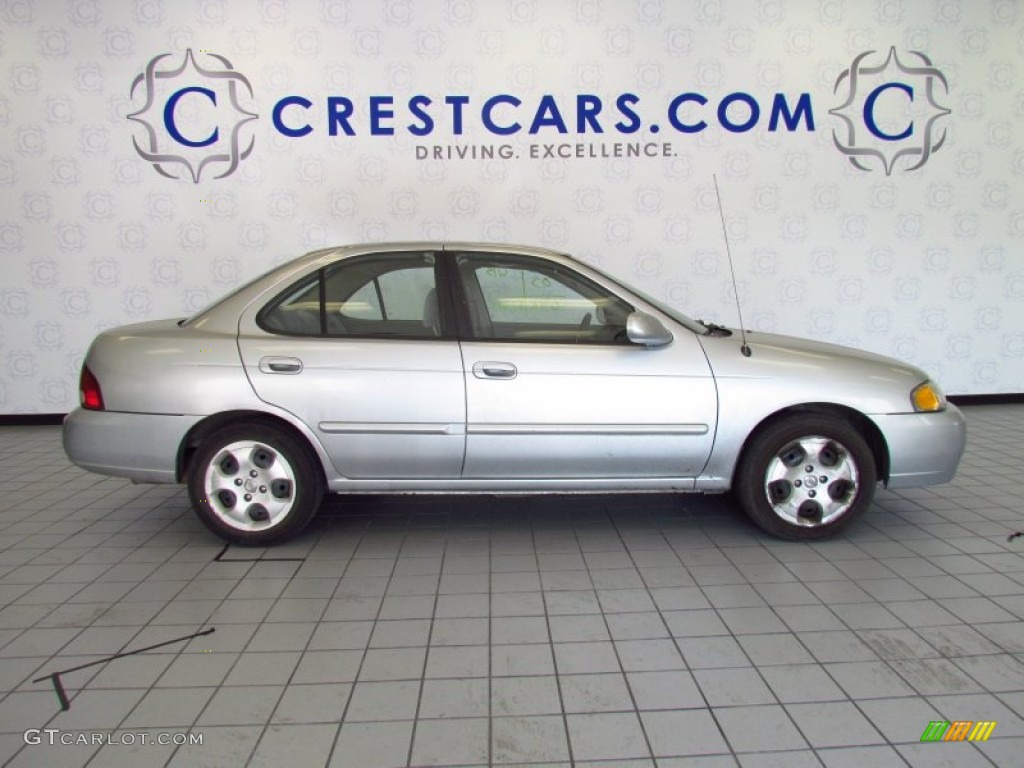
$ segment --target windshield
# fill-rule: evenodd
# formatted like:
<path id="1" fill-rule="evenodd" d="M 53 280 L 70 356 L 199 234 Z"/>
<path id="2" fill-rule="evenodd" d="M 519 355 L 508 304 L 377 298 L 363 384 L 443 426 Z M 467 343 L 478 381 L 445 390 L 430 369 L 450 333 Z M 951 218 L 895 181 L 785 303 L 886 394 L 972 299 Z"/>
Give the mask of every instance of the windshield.
<path id="1" fill-rule="evenodd" d="M 688 329 L 699 334 L 707 333 L 708 328 L 665 303 L 634 287 L 617 278 L 613 277 L 606 272 L 590 264 L 583 265 L 596 272 L 614 284 L 637 296 Z"/>

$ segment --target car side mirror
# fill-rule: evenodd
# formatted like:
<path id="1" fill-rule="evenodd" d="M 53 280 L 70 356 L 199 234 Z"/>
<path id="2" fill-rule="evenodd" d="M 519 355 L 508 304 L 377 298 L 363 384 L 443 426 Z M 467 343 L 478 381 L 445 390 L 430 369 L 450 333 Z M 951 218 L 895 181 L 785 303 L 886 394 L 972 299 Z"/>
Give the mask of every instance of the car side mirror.
<path id="1" fill-rule="evenodd" d="M 669 330 L 656 318 L 644 312 L 634 311 L 628 315 L 626 322 L 626 336 L 631 343 L 642 346 L 651 347 L 659 347 L 667 345 L 672 341 L 673 337 Z"/>

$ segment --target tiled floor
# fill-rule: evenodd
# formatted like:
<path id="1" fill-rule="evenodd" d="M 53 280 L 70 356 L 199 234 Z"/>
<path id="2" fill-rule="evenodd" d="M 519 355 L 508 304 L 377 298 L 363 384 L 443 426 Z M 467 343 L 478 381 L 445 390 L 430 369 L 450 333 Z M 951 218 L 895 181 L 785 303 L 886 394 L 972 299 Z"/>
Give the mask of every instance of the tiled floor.
<path id="1" fill-rule="evenodd" d="M 970 429 L 968 453 L 954 484 L 900 493 L 882 491 L 869 515 L 841 539 L 812 545 L 779 542 L 762 536 L 723 498 L 656 496 L 513 498 L 396 498 L 331 501 L 305 535 L 285 548 L 227 551 L 194 520 L 182 488 L 133 485 L 80 472 L 64 460 L 58 427 L 2 427 L 0 436 L 0 761 L 20 766 L 481 766 L 496 765 L 691 766 L 1010 766 L 1024 763 L 1024 538 L 1007 539 L 1024 525 L 1024 405 L 966 408 Z M 921 743 L 923 731 L 934 720 L 997 721 L 989 742 Z M 202 745 L 143 743 L 182 735 L 201 736 Z M 71 708 L 62 712 L 51 674 L 60 674 Z"/>

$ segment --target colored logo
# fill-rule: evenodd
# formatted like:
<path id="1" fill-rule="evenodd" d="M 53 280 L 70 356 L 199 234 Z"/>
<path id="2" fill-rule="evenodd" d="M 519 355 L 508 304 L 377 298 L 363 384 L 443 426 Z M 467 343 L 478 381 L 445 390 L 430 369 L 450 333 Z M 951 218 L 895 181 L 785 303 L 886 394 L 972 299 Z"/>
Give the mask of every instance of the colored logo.
<path id="1" fill-rule="evenodd" d="M 994 721 L 931 721 L 920 738 L 920 742 L 951 741 L 987 741 L 998 723 Z"/>
<path id="2" fill-rule="evenodd" d="M 178 65 L 171 53 L 155 56 L 131 84 L 131 99 L 144 98 L 144 105 L 127 117 L 142 127 L 142 132 L 132 138 L 136 151 L 162 175 L 174 179 L 189 178 L 197 185 L 208 168 L 219 179 L 235 173 L 241 161 L 252 153 L 255 140 L 247 125 L 259 116 L 247 107 L 253 103 L 253 91 L 249 79 L 235 70 L 228 59 L 212 53 L 203 54 L 207 66 L 200 65 L 189 48 Z"/>
<path id="3" fill-rule="evenodd" d="M 504 93 L 476 99 L 463 95 L 414 94 L 406 99 L 389 94 L 371 94 L 362 98 L 343 95 L 309 98 L 298 93 L 278 97 L 270 111 L 272 128 L 285 138 L 300 139 L 325 131 L 332 140 L 359 136 L 388 137 L 400 134 L 426 138 L 437 131 L 457 138 L 478 129 L 488 136 L 512 135 L 604 138 L 633 135 L 646 127 L 652 134 L 661 130 L 660 113 L 679 135 L 701 133 L 715 118 L 720 127 L 732 133 L 745 133 L 767 122 L 767 131 L 815 131 L 811 95 L 775 93 L 770 103 L 740 90 L 726 95 L 708 109 L 709 97 L 689 90 L 658 106 L 631 92 L 603 98 L 593 94 L 578 94 L 559 100 L 547 93 L 535 103 Z M 221 55 L 188 49 L 180 59 L 173 54 L 156 55 L 132 82 L 130 96 L 143 104 L 127 117 L 139 127 L 132 139 L 137 153 L 165 177 L 199 183 L 208 170 L 217 180 L 231 175 L 253 151 L 254 94 L 249 80 Z M 884 58 L 874 50 L 862 53 L 838 76 L 833 91 L 844 102 L 828 111 L 842 123 L 832 134 L 834 146 L 859 170 L 912 171 L 920 168 L 945 145 L 946 131 L 941 121 L 952 112 L 940 103 L 950 94 L 947 79 L 925 54 L 914 51 L 901 57 L 892 47 Z M 619 144 L 577 142 L 530 145 L 523 155 L 538 160 L 541 148 L 560 157 L 607 157 Z M 416 146 L 416 159 L 445 159 L 451 145 Z M 677 156 L 671 142 L 643 144 L 645 156 Z M 503 159 L 521 158 L 511 145 L 501 145 L 496 153 Z"/>
<path id="4" fill-rule="evenodd" d="M 833 89 L 836 94 L 845 89 L 845 102 L 828 112 L 843 121 L 843 136 L 833 129 L 833 142 L 855 168 L 869 172 L 880 165 L 889 176 L 897 166 L 904 171 L 913 171 L 923 166 L 945 143 L 946 133 L 938 122 L 951 112 L 939 102 L 950 91 L 946 78 L 922 52 L 910 52 L 918 61 L 908 66 L 891 47 L 887 56 L 880 64 L 871 64 L 877 58 L 875 50 L 860 54 L 838 78 Z"/>

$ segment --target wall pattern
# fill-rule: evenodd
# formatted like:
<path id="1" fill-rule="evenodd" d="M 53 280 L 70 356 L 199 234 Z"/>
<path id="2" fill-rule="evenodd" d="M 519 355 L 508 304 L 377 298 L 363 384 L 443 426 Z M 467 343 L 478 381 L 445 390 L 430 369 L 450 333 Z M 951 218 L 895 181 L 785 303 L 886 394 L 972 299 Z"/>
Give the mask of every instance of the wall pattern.
<path id="1" fill-rule="evenodd" d="M 316 247 L 347 242 L 430 238 L 522 242 L 564 249 L 610 270 L 696 317 L 738 324 L 712 175 L 718 177 L 746 327 L 829 340 L 890 354 L 923 366 L 952 393 L 1024 392 L 1024 147 L 1017 127 L 1024 116 L 1024 6 L 1014 0 L 816 0 L 622 0 L 386 0 L 375 4 L 346 0 L 130 0 L 116 4 L 93 0 L 0 0 L 0 413 L 65 412 L 76 405 L 78 368 L 92 335 L 112 325 L 189 313 L 270 266 Z M 242 74 L 238 99 L 256 117 L 239 130 L 240 152 L 253 147 L 228 177 L 212 164 L 195 184 L 183 165 L 163 164 L 168 179 L 135 151 L 133 138 L 145 148 L 145 127 L 127 117 L 143 109 L 145 84 L 132 84 L 159 53 L 179 67 L 190 49 L 199 66 Z M 932 116 L 934 146 L 924 166 L 909 172 L 915 158 L 894 159 L 890 175 L 877 157 L 861 156 L 861 171 L 835 146 L 847 139 L 839 109 L 852 81 L 839 79 L 861 53 L 875 51 L 863 64 L 880 65 L 891 48 L 909 70 L 925 66 L 913 51 L 925 54 L 949 86 L 915 73 L 889 77 L 915 90 L 892 88 L 877 93 L 878 132 L 891 138 L 913 123 L 916 142 Z M 174 115 L 182 136 L 197 145 L 216 128 L 225 139 L 236 124 L 209 91 L 183 94 Z M 815 129 L 768 130 L 774 95 L 782 93 L 790 107 L 808 93 Z M 328 131 L 331 95 L 351 101 L 353 136 Z M 310 125 L 306 136 L 291 137 L 274 128 L 274 104 L 290 94 L 311 102 L 281 109 L 280 120 L 290 131 Z M 417 94 L 431 97 L 432 132 L 417 136 L 408 125 L 426 126 L 409 104 Z M 600 97 L 603 109 L 579 136 L 580 94 Z M 667 124 L 667 105 L 684 92 L 708 99 L 679 101 L 673 115 L 684 128 L 707 122 L 706 130 L 687 132 Z M 614 157 L 616 143 L 651 145 L 654 156 Z M 857 142 L 886 152 L 901 144 L 868 134 L 860 124 Z M 481 106 L 496 94 L 517 98 L 492 104 L 491 129 L 522 128 L 506 135 L 489 130 Z M 461 136 L 446 96 L 468 96 Z M 164 101 L 183 77 L 153 81 Z M 632 110 L 641 126 L 632 134 L 617 132 L 612 123 L 629 124 Z M 863 72 L 857 88 L 889 81 Z M 161 132 L 161 102 L 147 115 Z M 193 161 L 209 149 L 178 146 Z M 761 117 L 750 130 L 739 130 L 756 109 Z M 558 111 L 540 111 L 548 94 Z M 639 99 L 617 109 L 622 93 Z M 931 86 L 935 108 L 922 97 Z"/>

